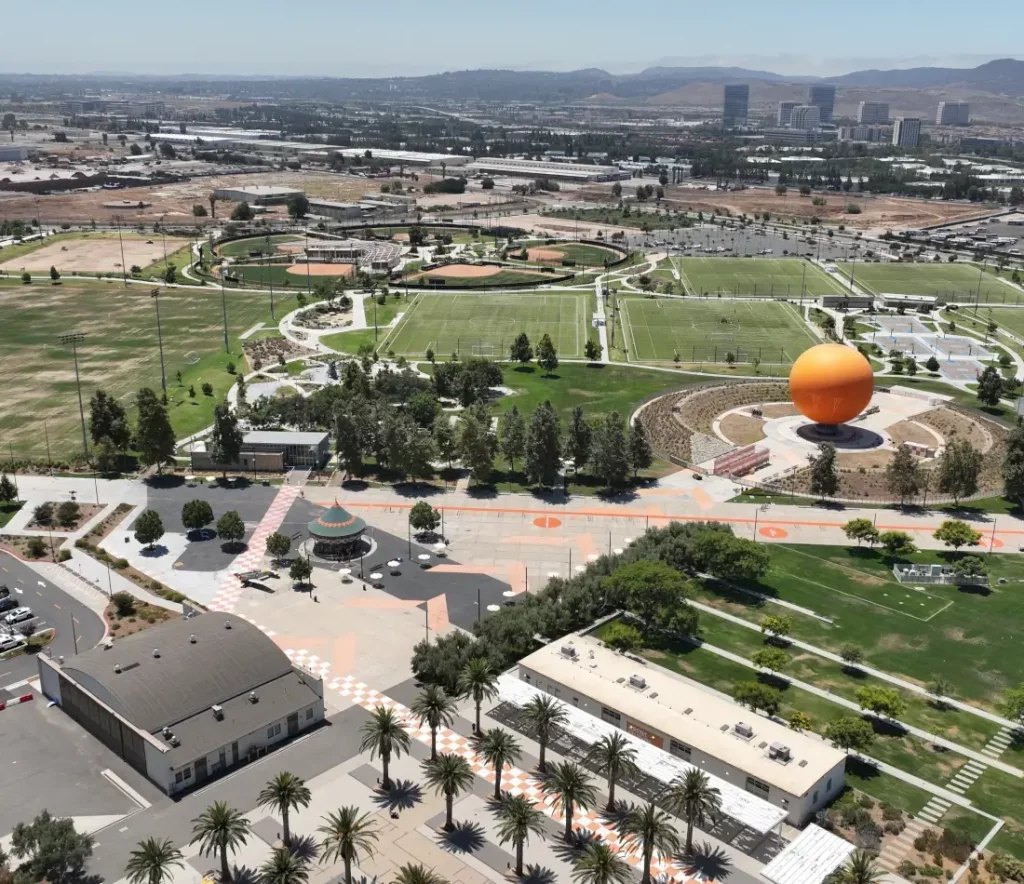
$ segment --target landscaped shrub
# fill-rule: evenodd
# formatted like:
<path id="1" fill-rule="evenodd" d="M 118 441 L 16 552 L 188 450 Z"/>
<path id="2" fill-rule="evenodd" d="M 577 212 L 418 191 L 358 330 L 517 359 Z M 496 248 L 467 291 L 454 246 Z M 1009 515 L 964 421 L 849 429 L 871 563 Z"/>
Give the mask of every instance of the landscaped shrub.
<path id="1" fill-rule="evenodd" d="M 126 617 L 132 615 L 135 610 L 135 598 L 129 593 L 125 591 L 120 591 L 115 593 L 111 596 L 111 600 L 114 604 L 117 615 L 121 617 Z"/>
<path id="2" fill-rule="evenodd" d="M 643 639 L 641 632 L 635 627 L 627 623 L 615 622 L 608 627 L 604 634 L 604 640 L 609 646 L 619 650 L 629 651 L 642 647 Z"/>

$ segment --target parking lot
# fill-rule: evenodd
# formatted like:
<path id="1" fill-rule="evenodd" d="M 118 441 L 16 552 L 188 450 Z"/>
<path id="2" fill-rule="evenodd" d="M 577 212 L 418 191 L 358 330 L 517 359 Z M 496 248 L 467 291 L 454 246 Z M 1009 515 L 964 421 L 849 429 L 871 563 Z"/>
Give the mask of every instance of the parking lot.
<path id="1" fill-rule="evenodd" d="M 758 256 L 770 248 L 772 257 L 783 257 L 787 255 L 799 255 L 827 261 L 845 261 L 852 255 L 861 255 L 870 246 L 838 237 L 799 235 L 789 231 L 786 236 L 769 226 L 764 229 L 749 227 L 745 230 L 723 229 L 717 225 L 705 224 L 696 227 L 672 230 L 658 229 L 646 234 L 628 234 L 621 243 L 628 248 L 688 255 Z"/>

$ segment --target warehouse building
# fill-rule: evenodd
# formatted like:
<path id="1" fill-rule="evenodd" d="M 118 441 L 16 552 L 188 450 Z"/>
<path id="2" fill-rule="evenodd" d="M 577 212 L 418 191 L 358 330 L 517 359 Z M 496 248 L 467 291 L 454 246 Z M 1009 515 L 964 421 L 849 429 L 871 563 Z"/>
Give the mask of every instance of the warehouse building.
<path id="1" fill-rule="evenodd" d="M 268 185 L 251 185 L 249 186 L 237 186 L 218 188 L 214 189 L 214 197 L 219 200 L 225 200 L 239 202 L 245 202 L 251 205 L 277 205 L 286 203 L 291 197 L 304 195 L 304 191 L 296 188 Z"/>
<path id="2" fill-rule="evenodd" d="M 481 158 L 464 167 L 467 172 L 494 175 L 522 176 L 537 179 L 549 178 L 559 180 L 590 182 L 625 180 L 632 177 L 632 172 L 617 167 L 508 158 Z"/>
<path id="3" fill-rule="evenodd" d="M 339 202 L 322 199 L 309 199 L 309 213 L 316 216 L 330 218 L 334 220 L 345 220 L 362 219 L 364 212 L 363 208 L 359 203 L 345 202 Z"/>
<path id="4" fill-rule="evenodd" d="M 617 653 L 592 636 L 577 634 L 542 648 L 519 662 L 519 679 L 662 750 L 785 811 L 790 824 L 800 825 L 835 798 L 844 787 L 845 755 L 813 735 L 799 734 L 781 723 L 756 714 L 644 660 Z"/>
<path id="5" fill-rule="evenodd" d="M 101 742 L 169 795 L 196 787 L 238 765 L 253 760 L 324 721 L 323 680 L 292 665 L 285 654 L 257 627 L 234 615 L 210 612 L 170 621 L 58 662 L 42 654 L 37 658 L 42 693 Z"/>

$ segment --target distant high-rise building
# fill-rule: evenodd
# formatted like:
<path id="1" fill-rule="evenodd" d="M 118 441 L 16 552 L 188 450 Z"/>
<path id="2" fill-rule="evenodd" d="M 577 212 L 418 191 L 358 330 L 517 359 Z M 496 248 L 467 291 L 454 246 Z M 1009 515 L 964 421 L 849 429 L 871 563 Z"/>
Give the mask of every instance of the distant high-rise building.
<path id="1" fill-rule="evenodd" d="M 778 107 L 777 122 L 778 126 L 785 126 L 790 125 L 793 109 L 800 105 L 798 101 L 780 101 Z"/>
<path id="2" fill-rule="evenodd" d="M 791 127 L 795 129 L 811 129 L 821 127 L 820 109 L 815 105 L 799 105 L 793 108 L 791 116 Z"/>
<path id="3" fill-rule="evenodd" d="M 889 123 L 890 105 L 886 102 L 861 101 L 859 106 L 857 122 L 864 125 L 881 124 Z"/>
<path id="4" fill-rule="evenodd" d="M 921 129 L 921 119 L 913 117 L 900 117 L 895 121 L 892 144 L 895 146 L 915 148 L 919 144 Z"/>
<path id="5" fill-rule="evenodd" d="M 943 101 L 938 104 L 935 121 L 936 125 L 955 126 L 966 126 L 970 124 L 970 106 L 968 102 L 951 102 Z"/>
<path id="6" fill-rule="evenodd" d="M 725 85 L 724 90 L 723 115 L 723 128 L 727 129 L 746 124 L 749 110 L 749 85 Z"/>
<path id="7" fill-rule="evenodd" d="M 822 85 L 818 85 L 809 87 L 809 94 L 807 104 L 815 106 L 819 109 L 820 122 L 831 124 L 833 120 L 836 88 L 834 86 Z"/>

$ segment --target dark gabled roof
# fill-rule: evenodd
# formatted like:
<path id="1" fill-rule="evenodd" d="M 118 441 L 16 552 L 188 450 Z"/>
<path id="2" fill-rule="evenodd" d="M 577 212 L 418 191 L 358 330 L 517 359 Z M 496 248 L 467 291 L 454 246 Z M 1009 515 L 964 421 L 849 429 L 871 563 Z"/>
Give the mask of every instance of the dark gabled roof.
<path id="1" fill-rule="evenodd" d="M 108 651 L 101 646 L 69 659 L 62 668 L 66 675 L 140 730 L 152 733 L 189 718 L 206 709 L 252 691 L 292 671 L 287 656 L 255 626 L 234 615 L 209 612 L 186 619 L 177 619 L 116 641 Z"/>
<path id="2" fill-rule="evenodd" d="M 316 518 L 308 523 L 308 529 L 311 535 L 322 538 L 339 539 L 358 536 L 366 530 L 366 524 L 364 520 L 351 514 L 336 502 L 333 506 L 327 509 Z"/>

